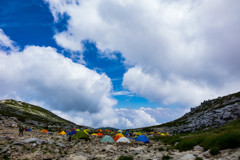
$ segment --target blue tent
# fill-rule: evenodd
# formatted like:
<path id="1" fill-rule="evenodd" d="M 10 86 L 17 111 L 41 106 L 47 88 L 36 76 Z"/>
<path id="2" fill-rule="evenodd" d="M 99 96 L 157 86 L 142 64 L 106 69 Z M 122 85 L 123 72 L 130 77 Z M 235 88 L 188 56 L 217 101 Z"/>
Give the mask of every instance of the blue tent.
<path id="1" fill-rule="evenodd" d="M 72 131 L 67 134 L 67 135 L 71 136 L 77 133 L 77 131 L 73 130 Z"/>
<path id="2" fill-rule="evenodd" d="M 136 141 L 147 143 L 149 142 L 149 140 L 145 135 L 141 135 L 137 137 Z"/>

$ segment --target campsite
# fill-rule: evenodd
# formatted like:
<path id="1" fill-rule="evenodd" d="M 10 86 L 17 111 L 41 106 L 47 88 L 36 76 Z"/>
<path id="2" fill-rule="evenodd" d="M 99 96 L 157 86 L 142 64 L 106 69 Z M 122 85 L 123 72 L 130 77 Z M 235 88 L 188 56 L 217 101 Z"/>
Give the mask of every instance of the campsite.
<path id="1" fill-rule="evenodd" d="M 130 130 L 104 130 L 88 128 L 56 129 L 50 128 L 49 129 L 36 127 L 30 127 L 33 129 L 24 131 L 23 136 L 19 136 L 17 126 L 12 124 L 20 123 L 15 118 L 7 119 L 6 117 L 2 117 L 0 121 L 0 135 L 1 140 L 0 145 L 7 144 L 0 152 L 3 159 L 30 160 L 34 159 L 39 160 L 55 159 L 64 160 L 102 160 L 119 160 L 124 159 L 128 160 L 135 159 L 143 160 L 152 159 L 167 160 L 171 159 L 176 160 L 195 160 L 196 158 L 209 159 L 220 159 L 220 157 L 227 157 L 232 160 L 237 159 L 240 151 L 239 149 L 232 149 L 224 150 L 216 155 L 212 155 L 209 150 L 205 151 L 203 147 L 196 145 L 192 149 L 186 150 L 180 152 L 179 149 L 174 148 L 174 145 L 165 142 L 176 139 L 176 136 L 167 133 L 162 133 L 158 131 Z M 11 124 L 10 126 L 6 126 L 6 124 Z"/>

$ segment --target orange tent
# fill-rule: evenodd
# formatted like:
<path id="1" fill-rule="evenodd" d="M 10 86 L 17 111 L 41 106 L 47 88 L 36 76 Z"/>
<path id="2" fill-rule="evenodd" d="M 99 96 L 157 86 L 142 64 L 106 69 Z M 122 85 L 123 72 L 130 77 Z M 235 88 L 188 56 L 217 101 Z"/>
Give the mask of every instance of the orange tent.
<path id="1" fill-rule="evenodd" d="M 49 131 L 45 129 L 42 129 L 41 132 L 46 133 Z"/>
<path id="2" fill-rule="evenodd" d="M 105 136 L 101 133 L 97 133 L 98 136 Z"/>
<path id="3" fill-rule="evenodd" d="M 107 132 L 110 132 L 110 130 L 108 129 L 104 130 Z"/>
<path id="4" fill-rule="evenodd" d="M 101 129 L 97 129 L 96 132 L 102 132 L 102 130 Z"/>
<path id="5" fill-rule="evenodd" d="M 117 136 L 124 137 L 124 135 L 120 133 L 119 133 L 114 136 Z"/>
<path id="6" fill-rule="evenodd" d="M 120 138 L 122 137 L 120 136 L 116 136 L 112 139 L 114 139 L 114 141 L 116 141 Z"/>

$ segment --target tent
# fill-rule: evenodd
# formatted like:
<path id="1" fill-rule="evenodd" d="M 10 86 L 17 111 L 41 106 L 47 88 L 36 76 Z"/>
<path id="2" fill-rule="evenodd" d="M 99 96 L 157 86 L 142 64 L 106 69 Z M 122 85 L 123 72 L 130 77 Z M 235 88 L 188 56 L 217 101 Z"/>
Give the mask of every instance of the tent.
<path id="1" fill-rule="evenodd" d="M 85 129 L 84 131 L 89 132 L 89 129 Z"/>
<path id="2" fill-rule="evenodd" d="M 112 143 L 115 142 L 113 138 L 111 136 L 107 135 L 106 135 L 99 141 L 102 142 L 108 142 Z"/>
<path id="3" fill-rule="evenodd" d="M 109 132 L 112 130 L 107 129 L 104 131 Z"/>
<path id="4" fill-rule="evenodd" d="M 84 132 L 85 133 L 88 135 L 88 133 L 85 129 Z"/>
<path id="5" fill-rule="evenodd" d="M 102 129 L 97 129 L 96 132 L 102 132 Z"/>
<path id="6" fill-rule="evenodd" d="M 165 134 L 163 133 L 161 133 L 161 136 L 165 136 Z"/>
<path id="7" fill-rule="evenodd" d="M 120 136 L 116 136 L 112 139 L 114 139 L 114 141 L 116 141 L 122 137 Z"/>
<path id="8" fill-rule="evenodd" d="M 58 135 L 66 135 L 66 132 L 64 131 L 60 131 L 62 132 L 58 133 Z"/>
<path id="9" fill-rule="evenodd" d="M 149 140 L 145 135 L 141 135 L 139 136 L 138 136 L 136 140 L 137 142 L 141 142 L 148 143 L 149 141 Z"/>
<path id="10" fill-rule="evenodd" d="M 154 134 L 154 132 L 150 132 L 150 134 Z"/>
<path id="11" fill-rule="evenodd" d="M 90 140 L 87 134 L 83 131 L 80 131 L 76 133 L 72 138 L 73 139 L 81 139 Z"/>
<path id="12" fill-rule="evenodd" d="M 67 134 L 67 135 L 71 136 L 77 133 L 75 130 L 72 130 L 72 131 Z"/>
<path id="13" fill-rule="evenodd" d="M 117 136 L 124 137 L 124 135 L 120 133 L 119 133 L 114 136 Z"/>
<path id="14" fill-rule="evenodd" d="M 142 134 L 139 130 L 139 132 L 135 133 L 135 135 L 140 136 L 138 135 L 142 135 Z"/>
<path id="15" fill-rule="evenodd" d="M 32 128 L 28 128 L 27 131 L 32 131 Z"/>
<path id="16" fill-rule="evenodd" d="M 118 130 L 117 132 L 124 132 L 122 130 Z"/>
<path id="17" fill-rule="evenodd" d="M 97 133 L 98 136 L 105 136 L 101 133 Z"/>
<path id="18" fill-rule="evenodd" d="M 49 130 L 43 129 L 39 132 L 47 133 L 48 131 Z"/>
<path id="19" fill-rule="evenodd" d="M 129 143 L 130 143 L 129 139 L 126 138 L 126 137 L 123 137 L 119 138 L 116 142 Z"/>
<path id="20" fill-rule="evenodd" d="M 77 129 L 75 130 L 78 132 L 81 130 Z"/>
<path id="21" fill-rule="evenodd" d="M 99 136 L 95 133 L 91 134 L 94 136 Z"/>

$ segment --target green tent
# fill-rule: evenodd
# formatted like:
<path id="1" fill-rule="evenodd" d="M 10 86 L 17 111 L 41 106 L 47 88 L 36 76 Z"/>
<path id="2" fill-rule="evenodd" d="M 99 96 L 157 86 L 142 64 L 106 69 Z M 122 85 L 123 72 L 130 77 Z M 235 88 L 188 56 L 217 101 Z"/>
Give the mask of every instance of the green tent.
<path id="1" fill-rule="evenodd" d="M 88 135 L 83 131 L 80 131 L 76 133 L 72 138 L 73 139 L 81 139 L 90 140 Z"/>
<path id="2" fill-rule="evenodd" d="M 100 141 L 101 142 L 112 142 L 110 143 L 115 142 L 111 136 L 107 135 L 103 137 Z"/>

